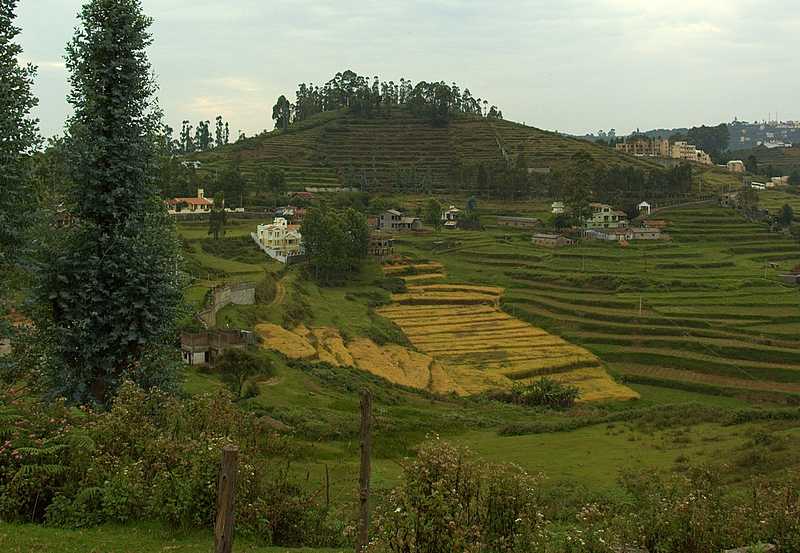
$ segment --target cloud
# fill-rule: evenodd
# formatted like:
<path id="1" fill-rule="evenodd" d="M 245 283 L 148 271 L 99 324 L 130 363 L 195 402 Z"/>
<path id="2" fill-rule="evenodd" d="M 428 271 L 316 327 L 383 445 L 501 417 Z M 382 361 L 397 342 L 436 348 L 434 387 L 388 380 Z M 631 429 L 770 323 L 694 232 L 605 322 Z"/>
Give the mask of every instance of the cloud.
<path id="1" fill-rule="evenodd" d="M 259 92 L 259 86 L 255 83 L 249 80 L 232 77 L 217 77 L 219 78 L 205 79 L 200 81 L 201 84 L 206 85 L 211 85 L 217 88 L 226 88 L 234 90 L 249 92 Z"/>

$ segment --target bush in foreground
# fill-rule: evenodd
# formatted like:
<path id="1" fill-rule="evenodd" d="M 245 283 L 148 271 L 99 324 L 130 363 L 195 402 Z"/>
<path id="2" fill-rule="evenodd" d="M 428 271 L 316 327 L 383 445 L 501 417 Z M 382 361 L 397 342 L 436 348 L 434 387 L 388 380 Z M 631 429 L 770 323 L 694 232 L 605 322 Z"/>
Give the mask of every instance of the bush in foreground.
<path id="1" fill-rule="evenodd" d="M 260 543 L 288 546 L 313 545 L 337 545 L 343 539 L 339 528 L 349 521 L 331 516 L 317 501 L 316 492 L 305 490 L 285 468 L 296 453 L 292 441 L 263 426 L 255 417 L 238 409 L 226 394 L 205 395 L 183 400 L 152 390 L 149 394 L 127 381 L 109 411 L 68 408 L 62 403 L 42 404 L 19 392 L 0 394 L 0 518 L 10 522 L 41 522 L 73 528 L 107 523 L 126 524 L 144 521 L 161 522 L 180 530 L 213 527 L 216 505 L 216 489 L 220 450 L 224 444 L 234 442 L 241 448 L 236 500 L 237 532 Z"/>

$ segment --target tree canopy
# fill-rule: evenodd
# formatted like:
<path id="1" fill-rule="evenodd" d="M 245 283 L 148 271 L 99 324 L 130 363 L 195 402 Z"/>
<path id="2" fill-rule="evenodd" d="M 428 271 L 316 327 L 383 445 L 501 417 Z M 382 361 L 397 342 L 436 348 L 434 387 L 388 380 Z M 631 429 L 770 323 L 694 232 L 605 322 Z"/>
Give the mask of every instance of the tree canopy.
<path id="1" fill-rule="evenodd" d="M 31 222 L 29 206 L 36 204 L 30 185 L 30 167 L 27 156 L 38 141 L 35 121 L 30 116 L 30 111 L 38 102 L 30 91 L 35 71 L 31 65 L 21 66 L 17 58 L 23 49 L 13 41 L 20 30 L 12 24 L 17 0 L 0 1 L 0 340 L 10 336 L 11 327 L 6 318 L 13 295 L 10 291 L 9 280 L 14 272 L 26 240 L 26 234 Z"/>
<path id="2" fill-rule="evenodd" d="M 342 277 L 348 272 L 358 268 L 367 255 L 370 241 L 370 232 L 365 216 L 350 207 L 344 211 L 329 209 L 325 210 L 315 207 L 309 207 L 300 227 L 304 248 L 310 264 L 314 269 L 317 276 L 329 280 Z"/>
<path id="3" fill-rule="evenodd" d="M 154 162 L 160 127 L 160 113 L 152 100 L 156 87 L 144 50 L 150 43 L 150 19 L 142 13 L 139 0 L 93 0 L 82 7 L 81 22 L 67 48 L 67 66 L 70 72 L 71 92 L 68 98 L 74 109 L 65 140 L 66 166 L 71 182 L 64 204 L 70 217 L 62 219 L 53 237 L 43 244 L 36 295 L 45 309 L 38 310 L 36 324 L 52 350 L 42 383 L 51 397 L 65 396 L 70 403 L 108 403 L 126 376 L 146 389 L 156 385 L 166 390 L 174 385 L 177 362 L 171 342 L 174 319 L 180 314 L 183 298 L 179 287 L 177 245 L 171 233 L 172 226 L 156 188 L 158 165 Z"/>
<path id="4" fill-rule="evenodd" d="M 496 119 L 502 118 L 502 112 L 495 106 L 487 107 L 489 103 L 471 95 L 469 89 L 463 90 L 455 83 L 421 81 L 416 84 L 401 77 L 399 83 L 382 81 L 376 76 L 372 78 L 360 76 L 349 69 L 337 74 L 321 87 L 303 83 L 298 86 L 295 103 L 290 104 L 284 95 L 280 96 L 273 110 L 273 118 L 276 122 L 275 128 L 286 129 L 290 123 L 300 122 L 317 113 L 347 108 L 352 112 L 368 118 L 375 116 L 388 106 L 406 106 L 410 112 L 426 119 L 434 126 L 443 126 L 452 118 L 469 114 L 488 117 Z"/>

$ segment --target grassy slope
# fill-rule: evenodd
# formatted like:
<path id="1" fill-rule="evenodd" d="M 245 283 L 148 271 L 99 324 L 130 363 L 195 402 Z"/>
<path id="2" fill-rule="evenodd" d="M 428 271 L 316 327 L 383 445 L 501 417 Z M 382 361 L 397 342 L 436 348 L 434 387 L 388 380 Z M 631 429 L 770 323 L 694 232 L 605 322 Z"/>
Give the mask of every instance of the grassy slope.
<path id="1" fill-rule="evenodd" d="M 449 169 L 454 159 L 463 162 L 483 162 L 491 166 L 504 162 L 501 145 L 513 161 L 519 145 L 524 146 L 529 167 L 573 168 L 572 154 L 581 150 L 589 151 L 600 165 L 606 166 L 620 163 L 648 169 L 655 167 L 647 161 L 587 142 L 507 121 L 491 122 L 483 118 L 471 117 L 452 121 L 446 128 L 433 128 L 427 122 L 412 118 L 403 109 L 393 108 L 390 116 L 380 115 L 372 119 L 355 118 L 343 111 L 323 113 L 290 127 L 288 131 L 272 131 L 228 146 L 188 156 L 203 162 L 202 171 L 212 171 L 237 160 L 245 177 L 253 175 L 258 168 L 274 165 L 284 168 L 288 189 L 301 189 L 308 186 L 341 186 L 347 183 L 350 165 L 354 167 L 358 187 L 363 169 L 371 187 L 375 177 L 382 188 L 396 186 L 396 166 L 408 168 L 414 163 L 418 181 L 422 180 L 430 169 L 435 189 L 441 191 L 450 190 L 451 179 Z"/>
<path id="2" fill-rule="evenodd" d="M 800 351 L 788 338 L 800 329 L 794 308 L 797 292 L 775 284 L 775 270 L 763 280 L 763 258 L 782 257 L 781 266 L 800 262 L 800 247 L 743 220 L 730 210 L 703 207 L 663 211 L 658 217 L 667 219 L 674 241 L 623 246 L 597 243 L 554 251 L 529 245 L 528 233 L 513 234 L 510 241 L 497 239 L 508 231 L 493 230 L 488 216 L 486 233 L 444 233 L 445 243 L 433 249 L 432 237 L 398 236 L 398 249 L 417 259 L 428 259 L 445 264 L 446 281 L 507 286 L 504 309 L 590 349 L 604 360 L 612 372 L 649 376 L 634 387 L 644 396 L 637 406 L 699 400 L 732 408 L 757 400 L 787 401 L 784 395 L 753 393 L 748 387 L 798 386 Z M 385 464 L 377 463 L 378 470 L 396 473 L 396 461 L 405 454 L 405 447 L 434 429 L 455 437 L 472 428 L 465 441 L 479 451 L 494 451 L 497 427 L 512 421 L 541 419 L 542 415 L 511 407 L 486 409 L 466 402 L 437 401 L 398 389 L 378 403 L 394 429 L 385 438 Z M 277 360 L 278 376 L 251 404 L 279 420 L 313 433 L 338 425 L 339 440 L 328 441 L 320 456 L 349 455 L 357 411 L 358 393 L 334 388 Z M 352 336 L 366 335 L 375 318 L 362 300 L 348 301 L 344 296 L 375 293 L 371 281 L 379 275 L 377 264 L 371 264 L 347 287 L 319 288 L 293 276 L 288 285 L 287 301 L 297 292 L 305 298 L 314 313 L 313 324 L 336 326 Z M 282 308 L 229 307 L 220 313 L 220 320 L 232 326 L 250 326 L 258 320 L 280 323 Z M 616 456 L 594 464 L 597 473 L 588 479 L 609 482 L 623 458 Z M 214 378 L 195 374 L 189 380 L 190 391 L 200 391 L 215 386 Z M 643 463 L 667 467 L 675 456 L 645 455 Z M 527 461 L 535 439 L 527 452 L 507 458 L 530 468 L 542 468 Z M 557 479 L 573 473 L 555 462 L 547 469 Z M 714 396 L 672 388 L 675 379 L 686 388 L 710 391 Z M 744 372 L 756 371 L 762 382 L 751 383 Z M 628 437 L 617 437 L 619 451 L 627 451 Z M 352 458 L 342 465 L 346 473 L 355 466 Z M 705 373 L 707 389 L 695 387 Z M 557 449 L 558 433 L 546 450 Z M 643 307 L 641 319 L 637 313 L 640 295 Z M 602 427 L 583 431 L 604 434 Z"/>

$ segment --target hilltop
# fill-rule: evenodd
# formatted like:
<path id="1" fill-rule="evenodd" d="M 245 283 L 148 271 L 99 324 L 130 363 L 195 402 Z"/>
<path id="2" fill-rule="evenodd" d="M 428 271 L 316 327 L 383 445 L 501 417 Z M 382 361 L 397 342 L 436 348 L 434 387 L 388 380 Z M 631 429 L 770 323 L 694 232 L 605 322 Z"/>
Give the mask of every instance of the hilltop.
<path id="1" fill-rule="evenodd" d="M 432 126 L 424 117 L 415 116 L 403 106 L 388 106 L 378 115 L 368 118 L 344 108 L 314 115 L 283 130 L 276 130 L 207 151 L 188 154 L 183 159 L 201 161 L 201 173 L 210 174 L 226 166 L 237 164 L 245 178 L 254 178 L 258 171 L 275 165 L 284 170 L 288 190 L 301 190 L 308 187 L 360 187 L 365 180 L 367 190 L 407 188 L 412 193 L 429 175 L 432 193 L 451 193 L 476 187 L 479 166 L 484 166 L 495 180 L 509 165 L 515 169 L 520 152 L 524 152 L 524 163 L 535 186 L 547 181 L 547 175 L 571 174 L 588 156 L 598 165 L 606 169 L 622 165 L 649 171 L 659 167 L 650 161 L 631 157 L 595 144 L 512 122 L 464 113 L 441 127 Z"/>

